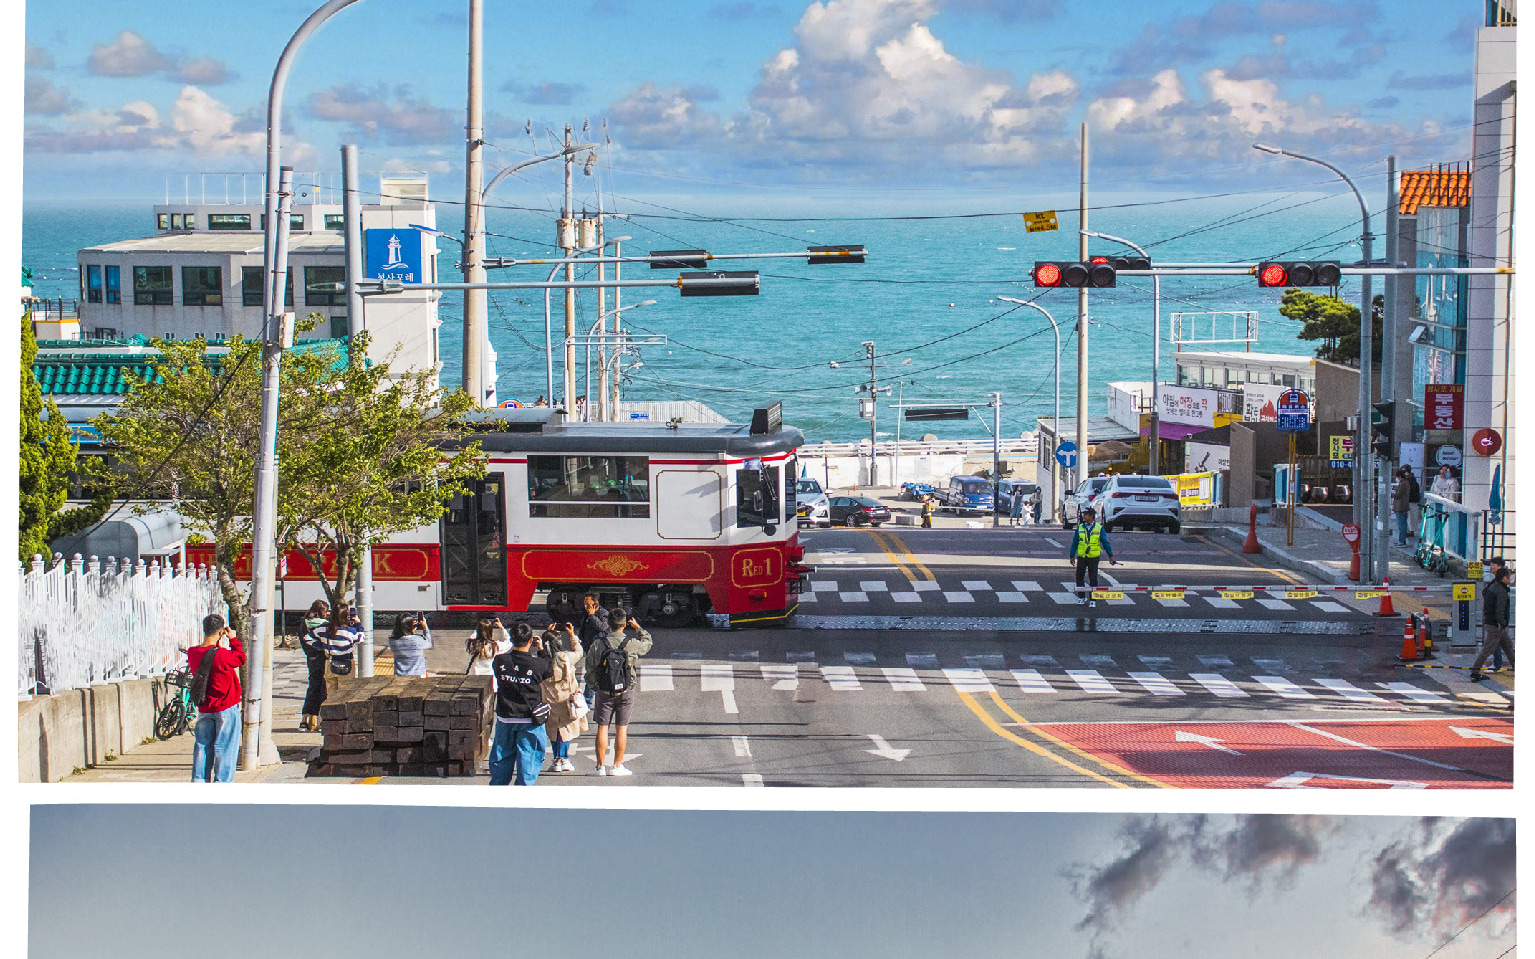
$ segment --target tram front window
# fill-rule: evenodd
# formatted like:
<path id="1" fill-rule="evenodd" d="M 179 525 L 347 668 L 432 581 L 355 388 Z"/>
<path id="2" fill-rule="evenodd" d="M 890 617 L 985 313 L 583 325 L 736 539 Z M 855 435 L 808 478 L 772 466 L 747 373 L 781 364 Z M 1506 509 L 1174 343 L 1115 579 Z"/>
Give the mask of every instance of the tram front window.
<path id="1" fill-rule="evenodd" d="M 528 460 L 529 517 L 550 518 L 645 518 L 650 517 L 650 493 L 648 456 L 547 456 L 529 455 Z"/>

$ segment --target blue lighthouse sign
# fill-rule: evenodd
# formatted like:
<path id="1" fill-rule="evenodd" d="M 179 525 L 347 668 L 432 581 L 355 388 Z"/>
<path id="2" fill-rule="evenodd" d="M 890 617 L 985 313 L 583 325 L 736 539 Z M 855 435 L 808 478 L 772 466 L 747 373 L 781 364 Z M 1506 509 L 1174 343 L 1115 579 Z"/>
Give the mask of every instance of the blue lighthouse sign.
<path id="1" fill-rule="evenodd" d="M 425 282 L 423 270 L 422 235 L 418 230 L 408 227 L 371 229 L 365 231 L 366 267 L 368 278 L 413 283 Z"/>

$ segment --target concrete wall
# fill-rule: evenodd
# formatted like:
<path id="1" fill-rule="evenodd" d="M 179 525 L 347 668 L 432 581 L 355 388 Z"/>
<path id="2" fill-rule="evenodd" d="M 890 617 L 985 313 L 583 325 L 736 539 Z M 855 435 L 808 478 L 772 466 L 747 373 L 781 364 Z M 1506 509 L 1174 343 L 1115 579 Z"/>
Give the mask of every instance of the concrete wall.
<path id="1" fill-rule="evenodd" d="M 1255 496 L 1256 437 L 1251 429 L 1234 422 L 1230 427 L 1230 467 L 1227 489 L 1227 506 L 1245 508 L 1251 505 Z"/>
<path id="2" fill-rule="evenodd" d="M 23 782 L 53 782 L 68 778 L 76 767 L 90 767 L 104 762 L 107 755 L 119 756 L 153 733 L 157 701 L 154 687 L 160 680 L 138 679 L 73 690 L 51 696 L 35 698 L 18 703 L 18 779 Z"/>

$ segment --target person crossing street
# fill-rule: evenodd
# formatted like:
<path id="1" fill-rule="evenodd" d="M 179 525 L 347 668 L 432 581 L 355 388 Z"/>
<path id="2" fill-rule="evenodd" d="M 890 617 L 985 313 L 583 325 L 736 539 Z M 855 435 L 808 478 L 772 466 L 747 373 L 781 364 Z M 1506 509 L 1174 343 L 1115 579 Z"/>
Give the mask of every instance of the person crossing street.
<path id="1" fill-rule="evenodd" d="M 1069 559 L 1076 572 L 1075 581 L 1079 604 L 1094 608 L 1097 602 L 1090 597 L 1099 585 L 1099 565 L 1102 556 L 1107 555 L 1111 565 L 1117 565 L 1108 537 L 1101 523 L 1096 522 L 1095 509 L 1088 507 L 1081 510 L 1079 522 L 1075 529 L 1069 552 Z M 1089 590 L 1084 593 L 1084 582 L 1090 584 Z"/>
<path id="2" fill-rule="evenodd" d="M 937 509 L 933 494 L 927 494 L 923 500 L 921 511 L 921 528 L 933 528 L 932 518 Z"/>

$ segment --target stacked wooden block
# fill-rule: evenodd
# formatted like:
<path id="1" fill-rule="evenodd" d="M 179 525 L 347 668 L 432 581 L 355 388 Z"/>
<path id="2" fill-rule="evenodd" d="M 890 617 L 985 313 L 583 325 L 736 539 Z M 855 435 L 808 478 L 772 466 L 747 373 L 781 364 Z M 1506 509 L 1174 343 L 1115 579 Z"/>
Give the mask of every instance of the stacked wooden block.
<path id="1" fill-rule="evenodd" d="M 368 777 L 373 776 L 471 776 L 488 753 L 494 700 L 490 676 L 467 676 L 350 678 L 343 681 L 320 708 L 323 742 L 319 756 L 310 762 L 308 773 L 312 776 Z"/>

